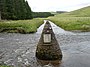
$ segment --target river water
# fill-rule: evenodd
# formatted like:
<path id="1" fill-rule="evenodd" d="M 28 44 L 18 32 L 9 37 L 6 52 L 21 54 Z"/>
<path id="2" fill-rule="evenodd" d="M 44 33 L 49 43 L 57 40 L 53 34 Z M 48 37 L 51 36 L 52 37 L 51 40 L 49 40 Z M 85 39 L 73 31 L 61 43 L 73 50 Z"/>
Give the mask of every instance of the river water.
<path id="1" fill-rule="evenodd" d="M 45 23 L 39 27 L 36 33 L 32 34 L 27 34 L 11 33 L 0 33 L 0 64 L 4 64 L 11 65 L 15 67 L 51 67 L 49 66 L 54 67 L 90 67 L 90 32 L 86 32 L 78 33 L 66 31 L 52 23 L 53 22 L 50 22 L 54 32 L 59 44 L 63 54 L 63 57 L 61 63 L 59 64 L 53 65 L 55 64 L 50 64 L 44 65 L 39 63 L 37 60 L 35 56 L 35 53 L 38 41 L 39 41 L 41 34 L 42 31 Z"/>

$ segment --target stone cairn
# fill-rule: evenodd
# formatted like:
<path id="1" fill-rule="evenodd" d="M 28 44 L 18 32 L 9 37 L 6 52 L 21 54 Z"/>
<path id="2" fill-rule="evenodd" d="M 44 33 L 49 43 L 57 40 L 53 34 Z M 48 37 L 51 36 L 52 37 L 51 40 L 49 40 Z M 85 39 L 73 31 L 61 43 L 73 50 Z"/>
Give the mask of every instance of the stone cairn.
<path id="1" fill-rule="evenodd" d="M 55 35 L 49 22 L 50 21 L 47 21 L 42 32 L 41 37 L 38 43 L 36 51 L 36 55 L 37 59 L 42 60 L 49 60 L 47 61 L 51 60 L 49 61 L 58 60 L 62 60 L 62 53 L 60 49 L 59 45 L 55 37 Z"/>

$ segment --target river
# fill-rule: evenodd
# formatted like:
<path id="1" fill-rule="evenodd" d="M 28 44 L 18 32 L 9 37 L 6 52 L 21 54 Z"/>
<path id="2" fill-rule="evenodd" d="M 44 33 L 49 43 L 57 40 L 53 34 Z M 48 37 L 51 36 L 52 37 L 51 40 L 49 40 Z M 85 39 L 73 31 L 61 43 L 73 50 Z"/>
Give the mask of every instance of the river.
<path id="1" fill-rule="evenodd" d="M 35 56 L 35 52 L 36 50 L 37 44 L 40 38 L 44 25 L 45 24 L 41 25 L 38 29 L 36 33 L 32 34 L 27 34 L 11 33 L 0 33 L 0 64 L 4 64 L 11 65 L 15 67 L 45 67 L 45 65 L 40 64 L 37 60 Z M 90 67 L 90 32 L 82 32 L 78 33 L 77 31 L 77 33 L 63 30 L 63 29 L 54 24 L 55 23 L 50 22 L 54 32 L 59 44 L 63 54 L 63 57 L 61 63 L 62 64 L 54 65 L 52 63 L 51 67 Z M 46 65 L 49 67 L 51 66 Z"/>

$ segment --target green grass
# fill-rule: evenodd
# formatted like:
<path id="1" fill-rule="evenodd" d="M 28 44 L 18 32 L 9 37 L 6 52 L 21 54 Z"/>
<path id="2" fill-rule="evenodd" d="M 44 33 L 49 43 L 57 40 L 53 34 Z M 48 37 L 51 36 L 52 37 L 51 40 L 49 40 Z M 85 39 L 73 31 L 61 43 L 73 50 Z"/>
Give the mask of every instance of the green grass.
<path id="1" fill-rule="evenodd" d="M 90 6 L 82 8 L 81 9 L 70 12 L 70 15 L 76 15 L 78 17 L 90 17 Z"/>
<path id="2" fill-rule="evenodd" d="M 11 66 L 1 65 L 0 66 L 1 67 L 9 67 Z"/>
<path id="3" fill-rule="evenodd" d="M 56 15 L 53 17 L 49 17 L 48 19 L 52 21 L 59 26 L 66 30 L 71 30 L 69 31 L 75 30 L 86 31 L 90 31 L 90 6 L 82 8 L 81 9 L 70 12 L 60 14 Z"/>
<path id="4" fill-rule="evenodd" d="M 0 21 L 0 32 L 6 32 L 13 33 L 11 32 L 18 33 L 32 33 L 36 32 L 38 27 L 43 23 L 43 19 L 38 18 L 36 19 L 28 20 L 24 20 L 10 21 Z"/>
<path id="5" fill-rule="evenodd" d="M 75 30 L 86 31 L 90 31 L 90 17 L 62 17 L 57 16 L 53 17 L 49 17 L 48 19 L 49 19 L 57 25 L 66 30 L 72 31 Z"/>

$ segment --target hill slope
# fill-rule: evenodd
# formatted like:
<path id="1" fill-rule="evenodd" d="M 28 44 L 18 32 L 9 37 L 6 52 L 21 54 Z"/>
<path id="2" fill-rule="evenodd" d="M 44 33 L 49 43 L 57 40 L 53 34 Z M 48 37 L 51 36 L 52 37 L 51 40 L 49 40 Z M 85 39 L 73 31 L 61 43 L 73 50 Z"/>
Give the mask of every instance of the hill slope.
<path id="1" fill-rule="evenodd" d="M 71 30 L 72 31 L 76 30 L 83 31 L 90 31 L 90 6 L 77 10 L 71 12 L 60 14 L 58 14 L 53 17 L 49 17 L 48 19 L 49 19 L 57 25 L 66 30 Z"/>
<path id="2" fill-rule="evenodd" d="M 90 17 L 90 6 L 82 8 L 81 9 L 70 12 L 71 15 L 73 15 L 85 17 Z"/>
<path id="3" fill-rule="evenodd" d="M 70 12 L 61 14 L 59 14 L 55 16 L 64 17 L 90 17 L 90 6 L 86 7 Z"/>

